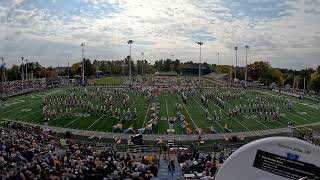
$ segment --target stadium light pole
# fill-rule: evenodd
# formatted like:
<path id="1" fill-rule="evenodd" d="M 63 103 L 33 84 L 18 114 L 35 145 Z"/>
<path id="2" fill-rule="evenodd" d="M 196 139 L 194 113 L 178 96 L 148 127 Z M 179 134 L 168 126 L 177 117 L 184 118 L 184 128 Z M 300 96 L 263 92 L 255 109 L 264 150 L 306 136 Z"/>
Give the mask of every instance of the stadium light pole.
<path id="1" fill-rule="evenodd" d="M 218 65 L 220 65 L 220 58 L 219 60 L 220 56 L 220 53 L 219 52 L 217 53 L 218 59 Z"/>
<path id="2" fill-rule="evenodd" d="M 234 49 L 236 54 L 235 53 L 236 58 L 235 71 L 235 80 L 237 77 L 236 78 L 237 70 L 237 53 L 238 47 L 236 45 Z"/>
<path id="3" fill-rule="evenodd" d="M 23 63 L 24 57 L 20 57 L 22 62 L 21 67 L 21 76 L 22 80 L 21 78 L 22 82 L 21 80 L 21 86 L 23 90 L 23 87 L 24 76 Z"/>
<path id="4" fill-rule="evenodd" d="M 26 80 L 28 80 L 28 74 L 27 70 L 28 66 L 28 59 L 25 59 L 26 65 L 25 67 L 26 71 Z"/>
<path id="5" fill-rule="evenodd" d="M 129 85 L 131 85 L 131 46 L 134 41 L 132 40 L 128 40 L 127 42 L 129 45 L 129 56 L 128 60 L 129 66 Z"/>
<path id="6" fill-rule="evenodd" d="M 70 79 L 70 66 L 68 61 L 68 79 Z"/>
<path id="7" fill-rule="evenodd" d="M 4 59 L 5 58 L 1 57 L 0 58 L 2 62 L 1 71 L 2 69 L 2 74 L 1 81 L 4 82 L 5 80 L 5 74 L 4 63 Z"/>
<path id="8" fill-rule="evenodd" d="M 84 53 L 85 43 L 81 43 L 81 45 L 80 45 L 82 48 L 82 85 L 84 86 L 85 85 L 84 80 Z"/>
<path id="9" fill-rule="evenodd" d="M 199 45 L 200 49 L 199 62 L 199 81 L 200 83 L 201 71 L 201 47 L 203 44 L 203 42 L 200 42 L 200 41 L 196 43 Z"/>
<path id="10" fill-rule="evenodd" d="M 247 45 L 245 45 L 246 51 L 246 63 L 245 76 L 245 87 L 247 87 L 247 52 L 250 47 Z"/>

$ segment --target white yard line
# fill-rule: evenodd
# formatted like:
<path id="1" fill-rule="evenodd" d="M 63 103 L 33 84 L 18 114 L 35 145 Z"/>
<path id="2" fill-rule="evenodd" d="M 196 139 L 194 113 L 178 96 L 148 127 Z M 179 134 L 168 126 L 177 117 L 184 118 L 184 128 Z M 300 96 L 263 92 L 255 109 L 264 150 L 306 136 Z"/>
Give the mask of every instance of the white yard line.
<path id="1" fill-rule="evenodd" d="M 292 121 L 296 123 L 297 124 L 304 125 L 300 123 L 293 120 L 286 118 L 288 117 L 282 116 L 284 118 L 288 120 L 288 121 Z"/>
<path id="2" fill-rule="evenodd" d="M 65 126 L 64 125 L 65 129 L 67 127 L 73 123 L 77 120 L 81 118 L 83 116 L 79 116 L 79 117 L 75 119 L 69 123 Z M 89 112 L 88 110 L 86 113 L 85 111 L 85 114 Z"/>
<path id="3" fill-rule="evenodd" d="M 192 122 L 194 126 L 194 128 L 195 126 L 197 130 L 198 127 L 195 123 L 190 114 L 185 105 L 183 105 L 183 106 L 187 113 L 190 118 L 190 119 Z M 177 96 L 181 103 L 183 104 L 183 103 L 179 96 L 178 97 L 178 93 Z"/>
<path id="4" fill-rule="evenodd" d="M 193 97 L 192 97 L 198 104 L 203 110 L 204 111 L 206 111 L 202 105 Z M 215 122 L 223 131 L 224 129 L 216 120 Z M 209 117 L 210 116 L 211 116 L 209 112 L 208 110 Z"/>
<path id="5" fill-rule="evenodd" d="M 311 126 L 318 125 L 320 124 L 320 122 L 315 122 L 317 123 L 306 124 L 292 127 L 294 128 L 298 128 Z"/>
<path id="6" fill-rule="evenodd" d="M 167 101 L 165 97 L 166 106 L 167 114 L 167 119 L 169 123 L 169 115 L 168 110 Z"/>
<path id="7" fill-rule="evenodd" d="M 147 108 L 147 110 L 145 116 L 144 121 L 142 125 L 142 129 L 143 128 L 148 114 L 150 105 L 150 103 Z"/>
<path id="8" fill-rule="evenodd" d="M 61 115 L 58 117 L 50 121 L 51 122 L 57 121 L 56 120 L 61 118 L 67 114 L 65 113 L 62 114 L 64 115 Z M 70 113 L 80 108 L 75 108 L 73 109 L 68 113 Z"/>
<path id="9" fill-rule="evenodd" d="M 229 118 L 232 118 L 234 120 L 243 127 L 247 130 L 249 131 L 253 131 L 251 130 L 240 122 L 239 121 L 232 117 Z M 228 115 L 228 113 L 223 109 L 222 109 L 225 114 Z M 213 101 L 212 103 L 216 106 L 217 106 Z M 258 135 L 260 134 L 256 133 L 254 134 Z"/>
<path id="10" fill-rule="evenodd" d="M 21 100 L 25 99 L 30 98 L 30 96 L 33 94 L 30 94 L 26 96 L 20 98 L 14 99 L 3 101 L 3 103 L 10 103 Z M 3 107 L 1 105 L 1 109 L 2 108 L 8 107 L 9 106 L 5 106 Z M 44 92 L 40 92 L 42 93 L 39 93 L 39 95 L 42 94 L 44 94 Z M 39 98 L 41 98 L 40 96 Z"/>
<path id="11" fill-rule="evenodd" d="M 294 106 L 294 108 L 304 111 L 309 111 L 309 112 L 314 114 L 317 115 L 318 115 L 318 111 L 313 111 L 314 108 L 310 107 L 310 105 L 313 105 L 318 106 L 318 104 L 310 104 L 310 103 L 300 99 L 294 98 L 290 96 L 287 97 L 286 95 L 281 96 L 281 95 L 276 94 L 276 95 L 269 92 L 266 92 L 262 91 L 262 93 L 267 94 L 273 96 L 282 97 L 284 96 L 291 100 L 300 102 L 305 103 L 308 105 L 300 104 L 299 102 L 299 105 L 307 106 L 309 108 L 307 109 L 302 109 L 298 106 Z"/>
<path id="12" fill-rule="evenodd" d="M 270 130 L 271 131 L 273 131 L 272 128 L 268 127 L 268 126 L 261 122 L 260 122 L 254 118 L 253 118 L 256 122 L 262 125 L 266 128 Z M 225 103 L 229 104 L 231 107 L 231 104 L 227 102 Z"/>
<path id="13" fill-rule="evenodd" d="M 87 129 L 88 130 L 96 123 L 103 117 L 106 115 L 102 115 L 102 116 L 93 122 Z"/>
<path id="14" fill-rule="evenodd" d="M 167 115 L 168 127 L 169 125 L 168 129 L 170 127 L 169 116 L 167 102 L 166 97 L 165 99 L 166 105 Z"/>
<path id="15" fill-rule="evenodd" d="M 42 111 L 43 110 L 36 110 L 38 111 L 34 111 L 25 115 L 21 116 L 18 116 L 17 119 L 21 119 L 27 117 L 31 115 Z M 31 120 L 31 122 L 32 122 L 32 121 Z"/>
<path id="16" fill-rule="evenodd" d="M 25 105 L 19 106 L 15 108 L 10 108 L 10 110 L 8 111 L 6 111 L 2 114 L 6 114 L 15 110 L 23 108 L 27 106 L 29 106 L 35 104 L 41 104 L 37 101 L 36 101 L 32 103 L 26 103 Z M 8 109 L 10 106 L 7 106 Z"/>
<path id="17" fill-rule="evenodd" d="M 271 122 L 276 122 L 281 125 L 287 125 L 281 122 L 279 121 L 281 120 L 276 120 Z M 278 116 L 278 118 L 279 118 L 279 117 Z"/>
<path id="18" fill-rule="evenodd" d="M 313 122 L 299 116 L 292 113 L 288 111 L 289 112 L 285 112 L 288 113 L 303 120 L 309 123 L 313 123 Z"/>
<path id="19" fill-rule="evenodd" d="M 95 124 L 103 117 L 106 115 L 102 115 L 102 116 L 93 122 L 87 129 L 88 130 Z M 117 106 L 121 101 L 121 100 L 117 102 L 114 106 Z M 131 107 L 131 105 L 133 105 L 136 101 L 138 99 L 135 99 L 134 103 L 130 105 L 129 107 Z M 109 109 L 107 112 L 108 112 L 111 110 Z"/>

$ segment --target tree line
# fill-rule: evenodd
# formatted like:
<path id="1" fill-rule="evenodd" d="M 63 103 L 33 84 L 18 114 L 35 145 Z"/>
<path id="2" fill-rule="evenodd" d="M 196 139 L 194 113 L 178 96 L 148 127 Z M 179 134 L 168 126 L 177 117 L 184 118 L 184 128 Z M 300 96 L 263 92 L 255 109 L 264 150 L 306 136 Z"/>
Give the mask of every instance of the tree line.
<path id="1" fill-rule="evenodd" d="M 308 90 L 313 90 L 319 93 L 320 87 L 320 65 L 316 69 L 310 68 L 299 70 L 295 70 L 280 68 L 275 68 L 270 65 L 270 63 L 263 61 L 256 61 L 256 62 L 249 64 L 247 68 L 248 74 L 248 81 L 258 81 L 266 85 L 270 85 L 271 83 L 275 83 L 280 86 L 283 86 L 288 84 L 292 87 L 299 89 L 303 89 L 304 87 Z M 157 60 L 152 64 L 145 60 L 141 60 L 131 61 L 131 70 L 133 75 L 151 74 L 157 71 L 176 71 L 179 75 L 183 69 L 192 66 L 198 66 L 199 64 L 192 61 L 182 62 L 178 59 L 160 59 L 162 60 Z M 85 76 L 106 75 L 128 75 L 128 69 L 129 57 L 127 57 L 123 60 L 91 60 L 86 58 L 84 59 L 85 71 Z M 63 76 L 72 78 L 81 75 L 81 62 L 74 63 L 69 67 L 46 67 L 42 66 L 37 62 L 29 62 L 27 68 L 29 78 L 31 73 L 34 78 L 39 78 Z M 235 77 L 235 72 L 238 79 L 243 80 L 245 77 L 245 67 L 236 67 L 229 65 L 222 65 L 202 63 L 202 66 L 208 68 L 212 72 L 224 73 L 231 77 Z M 25 65 L 22 69 L 20 65 L 14 65 L 10 68 L 6 69 L 7 80 L 17 80 L 21 79 L 22 70 L 25 72 Z M 2 78 L 3 69 L 2 65 L 0 73 Z"/>

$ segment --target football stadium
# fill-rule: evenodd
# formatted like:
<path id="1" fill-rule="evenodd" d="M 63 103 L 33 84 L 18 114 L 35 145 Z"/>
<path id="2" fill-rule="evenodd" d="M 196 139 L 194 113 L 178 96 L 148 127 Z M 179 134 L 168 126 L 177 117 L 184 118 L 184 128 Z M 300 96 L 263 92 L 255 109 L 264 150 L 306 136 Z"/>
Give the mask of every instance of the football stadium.
<path id="1" fill-rule="evenodd" d="M 97 1 L 93 0 L 65 1 L 56 0 L 50 1 L 5 0 L 0 2 L 0 77 L 0 179 L 61 179 L 162 180 L 166 179 L 239 180 L 315 180 L 320 179 L 320 46 L 318 40 L 319 12 L 320 3 L 316 1 L 260 1 L 165 1 L 121 1 L 115 0 Z"/>

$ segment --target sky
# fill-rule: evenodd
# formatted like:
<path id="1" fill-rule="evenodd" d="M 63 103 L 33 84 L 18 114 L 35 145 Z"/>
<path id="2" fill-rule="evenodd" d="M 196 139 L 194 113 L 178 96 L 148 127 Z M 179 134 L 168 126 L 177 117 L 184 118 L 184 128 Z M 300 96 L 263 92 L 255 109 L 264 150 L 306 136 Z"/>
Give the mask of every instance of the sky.
<path id="1" fill-rule="evenodd" d="M 151 62 L 156 60 L 174 57 L 183 61 L 199 61 L 199 46 L 196 42 L 200 41 L 204 43 L 202 47 L 202 61 L 212 64 L 218 63 L 217 53 L 220 53 L 220 64 L 226 64 L 235 65 L 235 54 L 234 47 L 238 45 L 238 65 L 245 66 L 245 45 L 251 46 L 248 50 L 248 64 L 258 60 L 269 61 L 273 67 L 297 69 L 317 67 L 320 63 L 320 0 L 0 0 L 0 54 L 9 66 L 21 62 L 20 57 L 24 56 L 30 61 L 37 61 L 46 66 L 66 66 L 67 62 L 74 63 L 81 60 L 81 42 L 86 43 L 84 57 L 92 59 L 105 59 L 109 60 L 124 59 L 129 53 L 128 39 L 134 40 L 132 47 L 132 56 L 133 60 L 141 59 L 141 52 L 144 52 L 144 58 Z"/>

